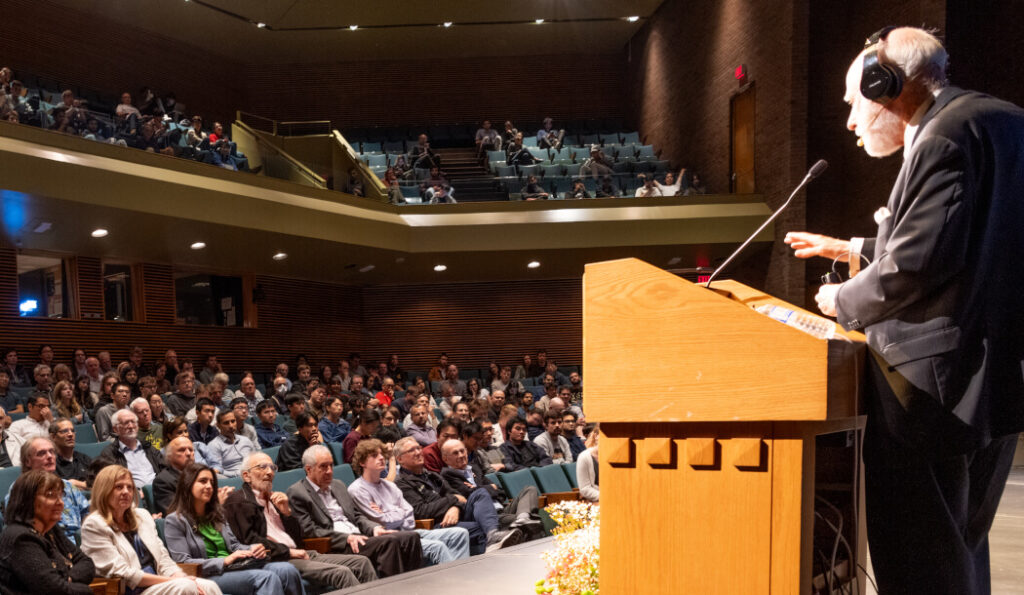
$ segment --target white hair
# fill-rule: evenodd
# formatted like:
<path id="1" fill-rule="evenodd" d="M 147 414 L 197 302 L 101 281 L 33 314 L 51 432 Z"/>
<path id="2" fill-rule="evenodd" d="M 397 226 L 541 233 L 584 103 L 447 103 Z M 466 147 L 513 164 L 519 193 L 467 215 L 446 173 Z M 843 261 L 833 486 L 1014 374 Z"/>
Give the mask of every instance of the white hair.
<path id="1" fill-rule="evenodd" d="M 317 444 L 312 446 L 311 446 L 305 450 L 302 456 L 302 463 L 304 467 L 311 467 L 315 465 L 317 459 L 322 453 L 333 457 L 330 450 L 325 446 L 321 444 Z"/>
<path id="2" fill-rule="evenodd" d="M 122 419 L 127 415 L 129 415 L 137 420 L 137 417 L 135 413 L 129 409 L 121 409 L 115 412 L 112 416 L 112 421 L 115 425 L 118 424 L 123 423 Z"/>
<path id="3" fill-rule="evenodd" d="M 895 66 L 900 69 L 908 80 L 917 80 L 930 91 L 935 91 L 944 87 L 949 83 L 946 74 L 948 55 L 940 40 L 931 31 L 910 27 L 901 27 L 892 31 L 876 45 L 866 49 L 865 52 L 878 49 L 883 63 Z"/>
<path id="4" fill-rule="evenodd" d="M 258 456 L 265 456 L 271 458 L 267 454 L 261 451 L 252 451 L 247 455 L 245 456 L 242 462 L 240 469 L 243 471 L 247 471 L 251 469 L 252 465 L 252 459 Z"/>
<path id="5" fill-rule="evenodd" d="M 144 405 L 149 408 L 149 404 L 148 400 L 142 397 L 138 397 L 130 402 L 129 407 L 133 410 L 138 406 Z"/>
<path id="6" fill-rule="evenodd" d="M 406 436 L 396 441 L 393 448 L 393 452 L 398 456 L 404 455 L 405 451 L 406 445 L 412 443 L 418 444 L 415 438 L 410 436 Z"/>
<path id="7" fill-rule="evenodd" d="M 229 375 L 223 372 L 217 372 L 213 377 L 213 382 L 222 384 L 227 385 L 229 382 Z"/>

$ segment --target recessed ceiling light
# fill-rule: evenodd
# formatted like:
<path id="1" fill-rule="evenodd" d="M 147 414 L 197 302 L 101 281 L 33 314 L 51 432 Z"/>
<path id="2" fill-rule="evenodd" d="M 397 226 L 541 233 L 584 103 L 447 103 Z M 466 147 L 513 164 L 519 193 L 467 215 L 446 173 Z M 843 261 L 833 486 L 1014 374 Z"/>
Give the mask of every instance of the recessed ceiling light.
<path id="1" fill-rule="evenodd" d="M 542 264 L 538 261 L 532 261 L 527 264 L 528 268 L 532 269 L 539 268 Z"/>
<path id="2" fill-rule="evenodd" d="M 190 248 L 194 250 L 200 250 L 206 247 L 206 243 L 200 241 L 199 242 L 195 242 L 190 245 Z"/>
<path id="3" fill-rule="evenodd" d="M 545 21 L 545 19 L 541 18 L 535 20 L 535 24 L 543 24 Z"/>
<path id="4" fill-rule="evenodd" d="M 42 221 L 31 230 L 35 233 L 40 234 L 44 233 L 48 231 L 52 228 L 52 222 Z"/>
<path id="5" fill-rule="evenodd" d="M 259 28 L 266 28 L 266 23 L 260 22 L 259 22 L 255 25 Z"/>
<path id="6" fill-rule="evenodd" d="M 91 232 L 92 237 L 96 238 L 100 238 L 108 236 L 108 231 L 102 228 L 98 228 Z"/>
<path id="7" fill-rule="evenodd" d="M 364 273 L 371 271 L 375 269 L 375 265 L 370 264 L 364 266 L 359 269 L 359 272 Z"/>
<path id="8" fill-rule="evenodd" d="M 630 16 L 626 18 L 627 21 L 633 23 L 631 22 L 636 22 L 639 20 L 639 16 Z"/>
<path id="9" fill-rule="evenodd" d="M 671 258 L 668 262 L 669 265 L 675 265 L 679 264 L 682 260 L 682 258 L 678 256 Z"/>
<path id="10" fill-rule="evenodd" d="M 447 266 L 443 264 L 439 264 L 434 266 L 434 271 L 439 272 L 443 272 L 447 270 Z"/>
<path id="11" fill-rule="evenodd" d="M 349 28 L 350 30 L 354 31 L 358 29 L 358 25 L 350 25 Z"/>
<path id="12" fill-rule="evenodd" d="M 289 256 L 285 253 L 283 252 L 279 252 L 275 254 L 271 257 L 275 260 L 280 261 L 285 259 Z"/>
<path id="13" fill-rule="evenodd" d="M 443 23 L 443 27 L 448 28 L 452 26 L 453 22 L 448 21 Z"/>

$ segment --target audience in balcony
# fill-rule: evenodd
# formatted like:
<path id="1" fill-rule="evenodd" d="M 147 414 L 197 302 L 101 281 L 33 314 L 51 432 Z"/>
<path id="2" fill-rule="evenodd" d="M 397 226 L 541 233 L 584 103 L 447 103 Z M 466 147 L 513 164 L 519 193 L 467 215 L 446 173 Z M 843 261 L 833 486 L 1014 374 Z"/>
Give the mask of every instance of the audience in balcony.
<path id="1" fill-rule="evenodd" d="M 504 128 L 501 134 L 502 145 L 506 147 L 513 142 L 520 133 L 509 119 L 504 122 Z"/>
<path id="2" fill-rule="evenodd" d="M 532 165 L 540 162 L 540 160 L 534 157 L 523 144 L 523 134 L 518 131 L 513 139 L 506 148 L 507 162 L 508 165 Z"/>
<path id="3" fill-rule="evenodd" d="M 590 194 L 586 189 L 585 185 L 582 180 L 577 179 L 573 181 L 573 186 L 566 197 L 573 199 L 579 199 L 592 198 Z"/>
<path id="4" fill-rule="evenodd" d="M 580 178 L 590 177 L 594 179 L 600 179 L 612 176 L 614 173 L 612 165 L 601 149 L 599 145 L 595 144 L 590 146 L 590 157 L 583 162 L 580 169 Z"/>
<path id="5" fill-rule="evenodd" d="M 546 148 L 561 149 L 566 132 L 564 129 L 553 129 L 553 121 L 551 117 L 545 117 L 543 121 L 543 127 L 537 131 L 536 137 L 539 148 Z"/>
<path id="6" fill-rule="evenodd" d="M 650 175 L 641 173 L 636 177 L 641 184 L 637 189 L 635 193 L 635 197 L 658 197 L 662 196 L 661 190 L 655 183 L 654 177 Z"/>
<path id="7" fill-rule="evenodd" d="M 621 192 L 615 184 L 612 177 L 606 175 L 600 179 L 600 184 L 597 188 L 595 195 L 598 198 L 604 198 L 617 197 L 621 196 Z"/>
<path id="8" fill-rule="evenodd" d="M 484 120 L 481 127 L 477 131 L 475 135 L 475 143 L 477 147 L 477 154 L 478 158 L 484 157 L 487 151 L 496 150 L 500 150 L 502 145 L 502 139 L 498 132 L 492 128 L 490 120 Z"/>
<path id="9" fill-rule="evenodd" d="M 531 174 L 527 178 L 527 183 L 521 190 L 523 200 L 531 201 L 538 200 L 547 200 L 550 198 L 550 194 L 538 183 L 536 176 Z"/>
<path id="10" fill-rule="evenodd" d="M 441 167 L 441 157 L 431 147 L 428 138 L 426 134 L 419 134 L 417 145 L 411 150 L 413 168 L 420 168 L 425 169 Z"/>

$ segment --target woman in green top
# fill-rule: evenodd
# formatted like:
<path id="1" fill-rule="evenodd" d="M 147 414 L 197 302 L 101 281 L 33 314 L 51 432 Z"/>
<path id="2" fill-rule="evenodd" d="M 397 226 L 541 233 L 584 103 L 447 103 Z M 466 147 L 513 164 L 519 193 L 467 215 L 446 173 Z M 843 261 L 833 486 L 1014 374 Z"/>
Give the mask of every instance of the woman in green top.
<path id="1" fill-rule="evenodd" d="M 174 499 L 168 511 L 165 528 L 165 539 L 172 558 L 178 562 L 200 564 L 200 575 L 211 580 L 226 593 L 237 595 L 304 595 L 300 574 L 296 568 L 287 562 L 267 562 L 267 549 L 261 544 L 247 545 L 239 543 L 224 520 L 218 493 L 216 474 L 207 466 L 193 463 L 187 466 L 181 474 Z"/>

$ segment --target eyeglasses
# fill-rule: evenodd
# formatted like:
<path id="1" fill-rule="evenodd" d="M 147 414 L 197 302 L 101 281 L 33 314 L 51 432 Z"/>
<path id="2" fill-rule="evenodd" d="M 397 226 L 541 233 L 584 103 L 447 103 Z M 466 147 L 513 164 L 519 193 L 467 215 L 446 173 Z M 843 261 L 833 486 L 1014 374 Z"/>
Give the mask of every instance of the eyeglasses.
<path id="1" fill-rule="evenodd" d="M 265 470 L 269 470 L 275 472 L 279 469 L 276 464 L 270 463 L 264 463 L 260 464 L 254 465 L 247 469 L 247 471 L 251 471 L 255 469 Z"/>
<path id="2" fill-rule="evenodd" d="M 75 429 L 71 428 L 62 428 L 64 429 L 58 429 L 55 433 L 60 435 L 69 434 L 73 434 Z"/>

